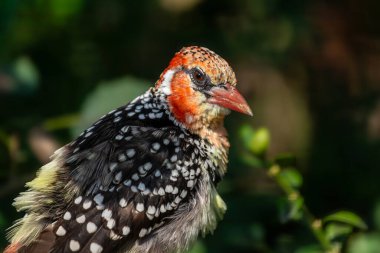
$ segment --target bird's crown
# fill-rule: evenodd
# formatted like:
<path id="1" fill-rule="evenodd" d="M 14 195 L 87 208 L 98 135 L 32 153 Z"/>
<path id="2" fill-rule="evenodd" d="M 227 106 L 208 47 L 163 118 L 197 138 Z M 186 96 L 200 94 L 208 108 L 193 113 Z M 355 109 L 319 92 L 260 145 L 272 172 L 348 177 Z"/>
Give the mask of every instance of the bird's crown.
<path id="1" fill-rule="evenodd" d="M 225 60 L 214 52 L 204 47 L 194 46 L 185 47 L 175 54 L 169 65 L 168 69 L 179 68 L 184 68 L 190 70 L 195 68 L 207 75 L 209 79 L 209 84 L 213 84 L 216 85 L 224 83 L 228 83 L 231 85 L 236 86 L 236 78 L 234 72 L 226 60 Z"/>

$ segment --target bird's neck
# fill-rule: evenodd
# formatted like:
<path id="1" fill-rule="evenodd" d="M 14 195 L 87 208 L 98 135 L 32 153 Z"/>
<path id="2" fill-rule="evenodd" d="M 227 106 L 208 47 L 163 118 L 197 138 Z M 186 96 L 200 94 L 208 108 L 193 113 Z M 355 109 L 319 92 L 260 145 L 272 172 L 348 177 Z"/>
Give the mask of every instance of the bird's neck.
<path id="1" fill-rule="evenodd" d="M 218 148 L 228 150 L 230 145 L 227 138 L 227 133 L 223 125 L 225 115 L 211 116 L 207 113 L 203 114 L 187 114 L 183 111 L 179 112 L 183 107 L 177 107 L 175 112 L 173 112 L 173 108 L 169 105 L 167 96 L 159 90 L 155 89 L 153 91 L 155 99 L 160 99 L 161 104 L 165 104 L 165 108 L 169 119 L 176 125 L 198 136 L 203 139 L 207 140 L 213 145 Z M 178 117 L 179 114 L 182 117 Z"/>
<path id="2" fill-rule="evenodd" d="M 202 115 L 200 116 L 195 116 L 192 123 L 185 125 L 191 132 L 200 136 L 201 138 L 206 139 L 212 144 L 218 148 L 228 149 L 230 145 L 227 138 L 227 133 L 223 125 L 224 121 L 224 116 L 219 117 L 210 119 Z"/>

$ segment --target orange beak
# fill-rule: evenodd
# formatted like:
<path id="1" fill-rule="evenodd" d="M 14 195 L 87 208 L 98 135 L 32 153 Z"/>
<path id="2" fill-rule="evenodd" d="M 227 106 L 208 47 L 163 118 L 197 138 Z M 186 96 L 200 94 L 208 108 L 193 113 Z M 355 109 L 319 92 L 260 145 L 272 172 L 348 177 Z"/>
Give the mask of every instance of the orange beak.
<path id="1" fill-rule="evenodd" d="M 217 86 L 212 88 L 209 93 L 211 96 L 208 100 L 209 103 L 215 104 L 220 106 L 226 108 L 242 113 L 252 116 L 253 115 L 251 110 L 243 96 L 239 93 L 237 89 L 229 84 L 228 84 L 223 87 L 219 87 Z"/>

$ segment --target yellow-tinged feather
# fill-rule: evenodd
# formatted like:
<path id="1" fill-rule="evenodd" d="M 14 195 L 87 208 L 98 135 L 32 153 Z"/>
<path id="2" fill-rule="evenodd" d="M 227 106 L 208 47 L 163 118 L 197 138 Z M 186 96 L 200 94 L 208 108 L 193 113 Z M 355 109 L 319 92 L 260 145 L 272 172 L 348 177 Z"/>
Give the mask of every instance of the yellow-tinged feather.
<path id="1" fill-rule="evenodd" d="M 57 161 L 55 160 L 54 160 L 49 163 L 43 166 L 37 174 L 37 177 L 33 180 L 27 183 L 26 186 L 34 190 L 45 192 L 50 190 L 54 182 L 56 181 L 57 173 L 60 167 Z"/>
<path id="2" fill-rule="evenodd" d="M 15 200 L 14 205 L 18 211 L 24 211 L 33 209 L 34 206 L 38 204 L 41 205 L 43 204 L 48 205 L 53 203 L 52 199 L 46 198 L 38 198 L 41 194 L 45 194 L 51 192 L 54 188 L 54 183 L 57 182 L 56 179 L 58 172 L 60 168 L 59 161 L 55 159 L 42 167 L 37 173 L 37 177 L 25 185 L 29 188 L 27 191 L 21 193 Z M 37 199 L 40 203 L 36 203 Z"/>
<path id="3" fill-rule="evenodd" d="M 58 149 L 52 157 L 52 161 L 40 168 L 40 169 L 37 173 L 37 177 L 25 185 L 29 188 L 27 191 L 21 193 L 15 200 L 14 205 L 18 211 L 27 211 L 28 215 L 27 215 L 15 222 L 8 232 L 8 238 L 10 238 L 12 243 L 18 243 L 22 245 L 27 245 L 36 240 L 41 232 L 49 224 L 46 224 L 47 213 L 41 213 L 42 207 L 54 204 L 54 200 L 49 197 L 51 192 L 55 189 L 56 186 L 58 173 L 61 168 L 61 157 L 63 154 L 64 149 Z"/>
<path id="4" fill-rule="evenodd" d="M 10 232 L 8 233 L 8 237 L 11 238 L 11 242 L 14 243 L 22 243 L 23 245 L 27 245 L 37 239 L 37 238 L 42 230 L 43 230 L 45 226 L 46 225 L 41 222 L 40 221 L 38 216 L 34 214 L 30 214 L 17 221 L 11 228 Z"/>
<path id="5" fill-rule="evenodd" d="M 222 219 L 225 212 L 227 208 L 227 207 L 224 201 L 219 194 L 216 194 L 215 199 L 214 197 L 216 213 L 219 219 Z"/>

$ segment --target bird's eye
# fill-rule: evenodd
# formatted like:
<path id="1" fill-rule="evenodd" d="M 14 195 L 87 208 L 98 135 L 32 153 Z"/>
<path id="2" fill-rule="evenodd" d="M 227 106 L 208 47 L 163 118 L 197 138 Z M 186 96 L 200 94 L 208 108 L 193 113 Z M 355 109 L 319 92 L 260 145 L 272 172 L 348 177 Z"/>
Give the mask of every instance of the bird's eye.
<path id="1" fill-rule="evenodd" d="M 203 85 L 205 83 L 206 79 L 206 77 L 204 73 L 200 70 L 196 68 L 192 69 L 191 73 L 191 77 L 194 83 L 195 83 L 199 85 Z"/>

